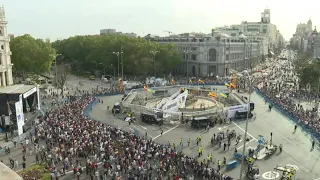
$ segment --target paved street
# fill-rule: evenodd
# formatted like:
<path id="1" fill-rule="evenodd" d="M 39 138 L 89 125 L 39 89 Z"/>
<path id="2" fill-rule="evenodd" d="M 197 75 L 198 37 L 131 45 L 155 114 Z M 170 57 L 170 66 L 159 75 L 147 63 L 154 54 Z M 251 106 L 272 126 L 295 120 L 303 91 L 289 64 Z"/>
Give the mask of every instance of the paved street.
<path id="1" fill-rule="evenodd" d="M 297 166 L 299 169 L 296 176 L 296 179 L 316 179 L 320 177 L 319 171 L 317 171 L 320 167 L 320 163 L 317 161 L 320 156 L 318 149 L 310 152 L 311 144 L 310 136 L 299 130 L 294 135 L 293 132 L 294 124 L 289 120 L 278 112 L 274 110 L 270 112 L 267 111 L 267 105 L 261 97 L 254 93 L 251 99 L 256 104 L 255 111 L 258 117 L 254 120 L 250 120 L 249 127 L 248 136 L 251 140 L 247 143 L 247 147 L 256 147 L 259 135 L 263 135 L 266 140 L 270 140 L 270 133 L 273 133 L 272 143 L 278 145 L 283 143 L 284 150 L 281 154 L 277 154 L 266 160 L 257 161 L 257 165 L 259 165 L 261 174 L 265 174 L 264 179 L 268 179 L 268 172 L 273 170 L 277 165 L 281 166 L 288 165 L 288 164 Z M 233 123 L 228 125 L 216 126 L 208 132 L 203 130 L 202 131 L 192 130 L 188 125 L 172 126 L 167 126 L 163 127 L 164 134 L 160 137 L 160 131 L 158 127 L 144 124 L 137 122 L 130 126 L 122 120 L 115 117 L 109 112 L 107 112 L 107 106 L 112 107 L 113 103 L 120 100 L 121 96 L 103 97 L 104 104 L 99 104 L 93 108 L 92 117 L 100 121 L 121 127 L 122 129 L 131 130 L 138 129 L 143 136 L 146 131 L 148 136 L 161 143 L 174 143 L 178 145 L 181 137 L 184 139 L 184 145 L 183 150 L 185 154 L 196 156 L 198 148 L 195 145 L 194 140 L 201 134 L 203 138 L 202 145 L 204 149 L 202 158 L 206 158 L 212 152 L 216 161 L 221 160 L 225 157 L 229 160 L 233 159 L 233 155 L 235 142 L 233 141 L 229 151 L 224 151 L 215 147 L 213 149 L 210 144 L 210 140 L 214 133 L 227 130 L 235 130 L 237 133 L 244 134 L 245 122 L 240 122 L 239 124 Z M 240 168 L 235 169 L 227 173 L 234 177 L 238 177 L 240 173 Z M 189 147 L 186 146 L 188 137 L 193 141 Z M 242 151 L 242 142 L 237 147 L 238 151 Z"/>
<path id="2" fill-rule="evenodd" d="M 274 133 L 272 141 L 275 145 L 283 144 L 284 150 L 282 154 L 277 154 L 266 160 L 256 161 L 260 168 L 261 175 L 265 174 L 264 179 L 268 179 L 267 173 L 274 170 L 272 169 L 278 165 L 281 166 L 289 164 L 296 165 L 299 169 L 297 173 L 296 179 L 316 179 L 320 177 L 320 174 L 317 174 L 317 170 L 320 169 L 320 163 L 317 162 L 320 156 L 318 149 L 310 152 L 311 145 L 310 136 L 299 130 L 293 135 L 294 124 L 289 120 L 278 112 L 274 110 L 267 113 L 267 106 L 264 102 L 264 100 L 254 93 L 251 98 L 256 105 L 254 110 L 258 117 L 254 120 L 250 120 L 248 137 L 251 139 L 247 145 L 253 147 L 257 145 L 257 140 L 259 135 L 263 135 L 265 139 L 270 140 L 270 132 Z M 171 125 L 164 125 L 162 128 L 164 132 L 160 137 L 160 130 L 158 126 L 149 125 L 139 122 L 134 123 L 129 126 L 127 122 L 112 115 L 110 110 L 106 111 L 108 106 L 112 109 L 114 102 L 120 101 L 123 96 L 119 95 L 118 96 L 102 97 L 104 104 L 98 104 L 93 108 L 92 115 L 93 118 L 111 125 L 120 127 L 126 130 L 131 131 L 138 130 L 142 136 L 146 131 L 149 137 L 160 143 L 175 143 L 179 149 L 182 147 L 178 146 L 181 136 L 184 140 L 182 149 L 184 153 L 196 157 L 198 148 L 195 143 L 195 140 L 201 133 L 202 137 L 202 145 L 204 149 L 202 159 L 206 158 L 212 151 L 215 162 L 226 157 L 228 161 L 233 160 L 233 154 L 235 147 L 235 141 L 233 141 L 229 151 L 223 151 L 222 148 L 212 147 L 209 142 L 214 133 L 221 131 L 234 130 L 239 134 L 244 134 L 245 125 L 244 121 L 237 124 L 218 125 L 209 131 L 199 130 L 199 131 L 191 129 L 188 125 L 181 125 L 177 126 Z M 83 80 L 84 84 L 80 87 L 84 89 L 90 90 L 100 82 L 94 82 Z M 11 156 L 15 159 L 22 161 L 21 148 L 11 150 Z M 239 167 L 234 170 L 226 172 L 233 177 L 239 177 L 240 171 Z M 34 163 L 35 159 L 34 155 L 27 155 L 27 165 Z M 9 166 L 8 155 L 1 155 L 0 158 Z M 70 172 L 69 174 L 63 177 L 63 179 L 71 179 L 74 173 Z M 240 153 L 242 149 L 242 142 L 236 147 Z M 192 141 L 189 147 L 186 144 L 189 137 Z M 21 170 L 21 166 L 14 170 Z M 72 79 L 67 82 L 74 82 Z"/>

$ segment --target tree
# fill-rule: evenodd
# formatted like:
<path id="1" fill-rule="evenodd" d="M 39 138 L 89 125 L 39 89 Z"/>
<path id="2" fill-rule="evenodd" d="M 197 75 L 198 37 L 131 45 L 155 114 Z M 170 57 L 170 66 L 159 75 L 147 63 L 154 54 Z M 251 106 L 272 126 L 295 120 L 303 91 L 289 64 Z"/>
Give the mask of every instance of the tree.
<path id="1" fill-rule="evenodd" d="M 38 74 L 43 73 L 49 71 L 52 63 L 56 55 L 55 49 L 52 48 L 50 43 L 47 43 L 40 39 L 35 39 L 27 34 L 25 35 L 16 37 L 11 40 L 10 44 L 10 48 L 12 52 L 12 56 L 11 56 L 14 66 L 13 66 L 15 71 L 25 74 L 28 73 L 33 73 Z"/>
<path id="2" fill-rule="evenodd" d="M 100 63 L 106 65 L 108 73 L 113 74 L 113 68 L 108 68 L 113 64 L 116 68 L 117 72 L 118 59 L 116 55 L 112 53 L 123 51 L 120 57 L 120 61 L 123 61 L 124 74 L 129 75 L 149 75 L 153 73 L 153 56 L 149 51 L 160 51 L 156 56 L 155 64 L 157 69 L 157 73 L 163 74 L 171 71 L 179 64 L 182 58 L 177 48 L 174 44 L 162 44 L 151 42 L 141 38 L 133 38 L 122 35 L 88 35 L 86 36 L 75 36 L 64 40 L 53 42 L 51 46 L 56 49 L 59 54 L 63 54 L 64 60 L 67 64 L 76 60 L 79 68 L 79 72 L 92 72 L 97 68 L 101 69 L 99 66 Z"/>
<path id="3" fill-rule="evenodd" d="M 61 90 L 61 93 L 63 97 L 64 91 L 64 86 L 66 82 L 68 74 L 68 73 L 70 70 L 70 66 L 68 65 L 59 65 L 61 66 L 56 66 L 55 69 L 54 84 L 57 88 Z"/>

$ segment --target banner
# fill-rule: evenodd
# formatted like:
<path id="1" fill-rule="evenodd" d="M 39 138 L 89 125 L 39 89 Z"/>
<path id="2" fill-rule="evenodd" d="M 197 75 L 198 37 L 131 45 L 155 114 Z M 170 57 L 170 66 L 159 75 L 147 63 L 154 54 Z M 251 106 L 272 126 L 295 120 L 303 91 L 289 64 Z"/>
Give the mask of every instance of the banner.
<path id="1" fill-rule="evenodd" d="M 23 109 L 22 96 L 20 93 L 19 97 L 19 101 L 15 103 L 16 118 L 17 122 L 18 129 L 18 133 L 20 136 L 23 132 L 24 118 Z"/>
<path id="2" fill-rule="evenodd" d="M 185 90 L 184 92 L 180 94 L 172 100 L 169 100 L 162 108 L 162 110 L 166 110 L 175 111 L 175 112 L 179 111 L 179 108 L 185 108 L 185 105 L 188 93 L 188 90 Z"/>

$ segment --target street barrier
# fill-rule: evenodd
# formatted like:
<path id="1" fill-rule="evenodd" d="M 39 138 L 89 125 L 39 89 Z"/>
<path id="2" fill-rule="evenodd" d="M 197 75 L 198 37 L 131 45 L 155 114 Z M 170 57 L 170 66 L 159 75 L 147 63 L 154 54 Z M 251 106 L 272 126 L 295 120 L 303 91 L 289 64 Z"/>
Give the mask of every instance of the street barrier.
<path id="1" fill-rule="evenodd" d="M 320 133 L 317 132 L 311 127 L 307 124 L 306 124 L 302 121 L 297 116 L 283 108 L 284 107 L 280 104 L 276 102 L 275 102 L 261 91 L 260 90 L 256 88 L 255 91 L 257 94 L 264 98 L 267 102 L 271 104 L 284 115 L 298 125 L 306 132 L 311 135 L 312 139 L 318 141 L 319 144 L 320 140 Z"/>

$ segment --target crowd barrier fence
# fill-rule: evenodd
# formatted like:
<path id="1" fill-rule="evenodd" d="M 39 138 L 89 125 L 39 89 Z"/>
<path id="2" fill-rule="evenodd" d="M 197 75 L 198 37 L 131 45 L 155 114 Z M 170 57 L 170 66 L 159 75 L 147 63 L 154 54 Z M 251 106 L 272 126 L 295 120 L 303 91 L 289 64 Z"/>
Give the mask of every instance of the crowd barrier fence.
<path id="1" fill-rule="evenodd" d="M 298 125 L 306 132 L 311 135 L 312 139 L 318 141 L 318 144 L 320 141 L 320 133 L 316 132 L 313 128 L 306 124 L 302 121 L 297 116 L 285 109 L 284 109 L 282 105 L 276 102 L 275 102 L 261 91 L 260 90 L 256 88 L 255 91 L 257 94 L 264 98 L 267 102 L 271 104 L 284 115 Z"/>

